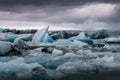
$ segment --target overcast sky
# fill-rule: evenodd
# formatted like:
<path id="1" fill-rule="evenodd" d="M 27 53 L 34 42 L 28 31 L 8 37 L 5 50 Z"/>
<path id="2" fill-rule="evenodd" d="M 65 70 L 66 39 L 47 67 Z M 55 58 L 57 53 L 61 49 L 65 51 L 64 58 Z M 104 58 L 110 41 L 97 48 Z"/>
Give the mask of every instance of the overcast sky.
<path id="1" fill-rule="evenodd" d="M 51 30 L 64 30 L 81 29 L 79 30 L 84 29 L 90 30 L 97 29 L 112 29 L 110 30 L 120 29 L 120 0 L 0 0 L 0 27 L 7 28 L 25 29 L 29 29 L 33 28 L 34 29 L 40 29 L 44 27 L 49 25 Z"/>

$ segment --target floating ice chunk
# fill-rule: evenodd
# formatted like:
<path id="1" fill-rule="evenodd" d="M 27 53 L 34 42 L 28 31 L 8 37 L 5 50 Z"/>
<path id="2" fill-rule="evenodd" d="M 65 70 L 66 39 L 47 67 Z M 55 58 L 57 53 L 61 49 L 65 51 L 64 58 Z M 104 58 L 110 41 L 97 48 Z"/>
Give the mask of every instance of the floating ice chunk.
<path id="1" fill-rule="evenodd" d="M 59 67 L 55 70 L 60 71 L 66 74 L 75 74 L 80 73 L 82 74 L 87 73 L 85 74 L 89 73 L 93 73 L 96 69 L 97 68 L 89 64 L 82 61 L 78 61 L 76 62 L 70 62 L 64 63 L 64 64 L 59 66 Z"/>
<path id="2" fill-rule="evenodd" d="M 110 38 L 106 38 L 105 41 L 108 43 L 120 43 L 120 37 L 108 37 Z"/>
<path id="3" fill-rule="evenodd" d="M 80 48 L 89 44 L 76 40 L 72 41 L 70 41 L 67 39 L 60 39 L 55 42 L 53 44 L 57 46 L 62 46 L 75 47 Z"/>
<path id="4" fill-rule="evenodd" d="M 86 37 L 84 32 L 81 32 L 81 34 L 80 32 L 78 36 L 69 38 L 69 40 L 75 40 L 76 39 L 77 40 L 82 39 L 86 39 L 88 37 Z"/>
<path id="5" fill-rule="evenodd" d="M 52 53 L 54 55 L 62 55 L 63 53 L 63 51 L 61 50 L 54 49 Z"/>
<path id="6" fill-rule="evenodd" d="M 53 43 L 51 42 L 55 42 L 54 41 L 51 36 L 49 36 L 48 32 L 45 37 L 46 37 L 45 41 L 48 42 Z"/>
<path id="7" fill-rule="evenodd" d="M 37 56 L 34 56 L 32 55 L 25 57 L 26 62 L 29 63 L 38 63 L 44 66 L 46 66 L 47 62 L 48 64 L 50 60 L 51 62 L 52 58 L 49 54 L 39 54 L 39 52 Z M 34 53 L 36 53 L 35 51 Z"/>
<path id="8" fill-rule="evenodd" d="M 0 41 L 0 55 L 4 55 L 12 50 L 12 43 L 8 42 Z"/>
<path id="9" fill-rule="evenodd" d="M 81 47 L 89 45 L 88 44 L 81 41 L 75 40 L 73 41 L 73 45 L 80 48 Z"/>
<path id="10" fill-rule="evenodd" d="M 53 42 L 54 40 L 48 35 L 48 31 L 49 27 L 47 27 L 43 29 L 37 31 L 33 37 L 32 42 L 36 44 L 40 43 Z"/>
<path id="11" fill-rule="evenodd" d="M 14 42 L 14 44 L 20 47 L 21 48 L 26 48 L 30 46 L 25 42 L 22 40 L 20 39 L 22 38 L 16 38 Z"/>
<path id="12" fill-rule="evenodd" d="M 77 56 L 73 53 L 67 53 L 62 57 L 67 58 L 74 57 Z"/>
<path id="13" fill-rule="evenodd" d="M 18 36 L 12 33 L 0 33 L 0 41 L 3 41 L 14 42 L 15 39 L 19 37 Z"/>
<path id="14" fill-rule="evenodd" d="M 15 73 L 22 72 L 29 71 L 33 69 L 34 68 L 38 67 L 42 67 L 40 64 L 36 63 L 31 63 L 29 64 L 25 63 L 24 58 L 18 58 L 7 62 L 1 63 L 0 61 L 0 72 L 17 72 Z"/>
<path id="15" fill-rule="evenodd" d="M 105 40 L 103 39 L 95 39 L 94 41 L 93 39 L 93 44 L 105 44 Z"/>
<path id="16" fill-rule="evenodd" d="M 1 33 L 5 30 L 3 28 L 0 28 L 0 33 Z"/>
<path id="17" fill-rule="evenodd" d="M 82 39 L 86 38 L 85 34 L 86 33 L 82 32 L 77 36 Z"/>
<path id="18" fill-rule="evenodd" d="M 111 44 L 113 45 L 110 44 L 106 45 L 103 47 L 110 51 L 119 52 L 120 52 L 120 45 L 118 44 L 113 44 L 115 45 Z"/>
<path id="19" fill-rule="evenodd" d="M 19 38 L 25 41 L 31 41 L 32 40 L 32 36 L 34 35 L 30 34 L 19 34 L 19 35 L 12 33 L 0 33 L 0 40 L 2 41 L 15 42 L 13 41 L 17 38 Z"/>
<path id="20" fill-rule="evenodd" d="M 109 55 L 105 55 L 105 56 L 101 58 L 97 58 L 96 61 L 97 61 L 100 62 L 98 61 L 103 62 L 109 62 L 109 63 L 114 61 L 114 57 Z"/>
<path id="21" fill-rule="evenodd" d="M 17 76 L 19 79 L 20 80 L 31 80 L 29 79 L 37 80 L 35 79 L 40 80 L 38 79 L 42 80 L 46 80 L 47 79 L 48 80 L 48 75 L 46 70 L 44 69 L 46 68 L 41 67 L 37 67 L 35 68 L 34 68 L 30 71 L 22 73 L 17 74 Z"/>
<path id="22" fill-rule="evenodd" d="M 60 39 L 55 42 L 53 44 L 57 46 L 73 46 L 73 43 L 70 41 L 66 39 Z"/>
<path id="23" fill-rule="evenodd" d="M 78 36 L 69 38 L 70 41 L 78 40 L 89 44 L 93 44 L 93 41 L 87 37 L 86 37 L 84 32 L 81 32 Z"/>
<path id="24" fill-rule="evenodd" d="M 17 36 L 19 37 L 18 38 L 22 39 L 24 41 L 31 41 L 33 36 L 32 34 L 21 34 Z"/>
<path id="25" fill-rule="evenodd" d="M 93 39 L 104 39 L 109 37 L 110 36 L 108 31 L 103 29 L 103 30 L 98 31 L 94 33 L 91 34 L 93 35 L 89 36 Z"/>

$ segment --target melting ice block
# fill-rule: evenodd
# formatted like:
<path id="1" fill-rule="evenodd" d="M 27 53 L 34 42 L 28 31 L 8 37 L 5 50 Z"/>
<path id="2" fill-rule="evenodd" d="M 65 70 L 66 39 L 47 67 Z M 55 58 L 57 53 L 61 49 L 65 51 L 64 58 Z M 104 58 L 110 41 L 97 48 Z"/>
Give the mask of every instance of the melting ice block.
<path id="1" fill-rule="evenodd" d="M 45 27 L 47 28 L 44 28 L 40 30 L 37 31 L 33 37 L 32 42 L 36 44 L 41 43 L 49 42 L 53 42 L 54 40 L 49 36 L 48 31 L 49 27 Z"/>

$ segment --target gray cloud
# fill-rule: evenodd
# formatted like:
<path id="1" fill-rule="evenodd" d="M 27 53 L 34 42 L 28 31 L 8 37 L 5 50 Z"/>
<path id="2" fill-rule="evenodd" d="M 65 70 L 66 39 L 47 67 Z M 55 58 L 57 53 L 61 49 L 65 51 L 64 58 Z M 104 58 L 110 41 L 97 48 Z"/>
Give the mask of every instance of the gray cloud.
<path id="1" fill-rule="evenodd" d="M 44 5 L 66 5 L 64 6 L 69 5 L 74 5 L 87 3 L 96 2 L 110 3 L 119 3 L 120 1 L 120 0 L 0 0 L 0 5 L 10 6 L 8 5 L 12 6 L 10 5 L 14 6 L 12 5 L 35 5 L 39 6 Z"/>
<path id="2" fill-rule="evenodd" d="M 80 28 L 81 29 L 85 28 L 87 29 L 91 29 L 91 27 L 96 28 L 94 29 L 107 28 L 112 29 L 112 25 L 116 27 L 116 29 L 120 29 L 119 25 L 120 23 L 120 5 L 120 0 L 0 0 L 0 20 L 9 21 L 7 20 L 14 21 L 15 21 L 34 22 L 44 22 L 47 24 L 52 24 L 52 26 L 56 26 L 58 25 L 63 27 L 68 26 L 72 26 L 72 28 L 76 28 L 76 29 Z M 31 24 L 32 26 L 32 23 Z"/>

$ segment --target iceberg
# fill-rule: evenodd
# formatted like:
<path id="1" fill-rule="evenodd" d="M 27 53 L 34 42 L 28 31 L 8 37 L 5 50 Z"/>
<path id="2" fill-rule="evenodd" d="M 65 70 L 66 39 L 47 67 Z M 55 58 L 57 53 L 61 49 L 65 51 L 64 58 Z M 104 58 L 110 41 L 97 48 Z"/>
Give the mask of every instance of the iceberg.
<path id="1" fill-rule="evenodd" d="M 55 41 L 49 36 L 48 31 L 49 27 L 46 27 L 46 28 L 39 30 L 34 34 L 32 41 L 34 44 L 45 43 L 50 42 L 51 43 Z"/>

